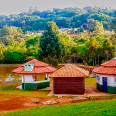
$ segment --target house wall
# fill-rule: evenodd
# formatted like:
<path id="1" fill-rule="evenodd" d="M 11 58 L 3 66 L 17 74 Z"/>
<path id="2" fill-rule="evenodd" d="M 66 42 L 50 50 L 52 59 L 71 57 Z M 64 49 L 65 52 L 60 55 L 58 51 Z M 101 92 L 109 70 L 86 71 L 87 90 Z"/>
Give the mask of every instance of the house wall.
<path id="1" fill-rule="evenodd" d="M 54 77 L 53 79 L 54 83 L 53 87 L 54 85 L 53 89 L 54 87 L 54 94 L 84 94 L 85 89 L 84 78 L 85 77 L 81 78 L 77 77 L 78 78 L 72 77 Z"/>
<path id="2" fill-rule="evenodd" d="M 27 90 L 40 89 L 45 88 L 50 86 L 50 79 L 41 81 L 33 81 L 35 80 L 32 75 L 25 75 L 23 76 L 22 74 L 22 89 L 29 89 Z"/>
<path id="3" fill-rule="evenodd" d="M 99 80 L 97 80 L 97 78 L 96 79 L 97 85 L 97 89 L 103 92 L 103 78 L 102 80 L 103 77 L 107 77 L 107 92 L 110 93 L 114 93 L 115 95 L 116 91 L 116 84 L 115 80 L 116 76 L 110 75 L 105 75 L 96 74 L 96 77 L 98 76 L 97 75 L 101 78 Z"/>
<path id="4" fill-rule="evenodd" d="M 34 80 L 32 75 L 25 75 L 23 76 L 22 74 L 22 83 L 26 82 L 24 83 L 33 82 Z"/>

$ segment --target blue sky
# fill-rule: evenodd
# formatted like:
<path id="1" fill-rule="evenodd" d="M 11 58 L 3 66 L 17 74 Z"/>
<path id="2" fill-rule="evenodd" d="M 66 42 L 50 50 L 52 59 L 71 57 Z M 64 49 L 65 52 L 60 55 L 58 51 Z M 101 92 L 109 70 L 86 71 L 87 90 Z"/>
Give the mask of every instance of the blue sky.
<path id="1" fill-rule="evenodd" d="M 36 7 L 40 10 L 46 10 L 50 8 L 58 8 L 73 7 L 83 8 L 83 7 L 88 5 L 89 6 L 96 6 L 94 5 L 99 6 L 110 7 L 111 5 L 111 8 L 116 8 L 116 0 L 0 0 L 0 15 L 4 15 L 15 14 L 20 13 L 20 11 L 22 11 L 26 10 L 26 12 L 29 8 L 30 7 L 34 7 L 32 8 Z"/>

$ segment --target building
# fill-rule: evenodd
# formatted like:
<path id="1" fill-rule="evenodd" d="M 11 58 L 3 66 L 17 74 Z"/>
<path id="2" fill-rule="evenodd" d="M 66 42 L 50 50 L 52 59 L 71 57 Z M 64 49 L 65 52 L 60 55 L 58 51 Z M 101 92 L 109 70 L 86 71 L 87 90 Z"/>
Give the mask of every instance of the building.
<path id="1" fill-rule="evenodd" d="M 92 70 L 94 71 L 92 72 L 96 73 L 97 87 L 98 90 L 102 92 L 113 93 L 111 94 L 116 94 L 116 57 L 112 59 L 102 64 L 100 64 L 102 65 L 98 67 Z"/>
<path id="2" fill-rule="evenodd" d="M 48 74 L 49 74 L 55 71 L 57 69 L 55 68 L 54 68 L 43 62 L 39 61 L 35 59 L 32 60 L 26 63 L 21 65 L 22 66 L 18 68 L 13 70 L 12 72 L 19 74 L 21 74 L 22 82 L 22 89 L 35 89 L 33 88 L 39 89 L 49 87 L 50 83 L 50 78 L 49 80 Z M 41 81 L 37 81 L 36 75 L 40 75 L 38 74 L 46 74 L 46 80 Z"/>
<path id="3" fill-rule="evenodd" d="M 88 77 L 89 76 L 89 72 L 88 71 L 83 69 L 70 64 L 68 64 L 66 65 L 53 73 L 53 74 L 50 75 L 50 79 L 52 76 L 53 80 L 53 88 L 54 94 L 84 94 L 85 88 L 85 86 L 84 77 Z"/>

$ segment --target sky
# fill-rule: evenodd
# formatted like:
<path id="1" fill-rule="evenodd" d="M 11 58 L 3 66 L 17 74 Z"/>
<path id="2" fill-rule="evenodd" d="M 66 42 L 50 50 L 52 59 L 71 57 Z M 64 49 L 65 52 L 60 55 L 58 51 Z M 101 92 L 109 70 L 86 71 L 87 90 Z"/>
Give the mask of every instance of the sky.
<path id="1" fill-rule="evenodd" d="M 28 11 L 29 7 L 34 7 L 32 8 L 37 7 L 38 9 L 39 10 L 45 10 L 53 8 L 59 8 L 74 7 L 82 8 L 88 5 L 89 6 L 102 6 L 107 7 L 116 8 L 116 0 L 0 0 L 0 15 L 7 15 L 14 14 L 18 14 L 22 11 Z"/>

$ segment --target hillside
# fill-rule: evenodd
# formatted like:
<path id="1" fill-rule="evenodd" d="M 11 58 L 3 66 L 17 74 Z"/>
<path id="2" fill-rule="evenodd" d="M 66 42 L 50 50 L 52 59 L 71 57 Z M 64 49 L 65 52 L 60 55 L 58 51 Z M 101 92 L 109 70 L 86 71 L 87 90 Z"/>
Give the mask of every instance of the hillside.
<path id="1" fill-rule="evenodd" d="M 104 28 L 109 30 L 113 28 L 112 23 L 113 20 L 116 15 L 116 10 L 114 9 L 107 8 L 101 7 L 93 7 L 87 6 L 82 9 L 78 8 L 71 8 L 73 7 L 61 9 L 53 8 L 53 10 L 40 11 L 35 8 L 33 9 L 31 6 L 27 12 L 23 12 L 19 14 L 12 14 L 8 16 L 1 15 L 0 18 L 0 28 L 1 28 L 6 25 L 11 26 L 21 27 L 21 28 L 24 32 L 28 30 L 28 31 L 32 31 L 43 30 L 45 29 L 45 23 L 49 21 L 53 21 L 56 22 L 57 26 L 60 28 L 77 28 L 83 26 L 84 28 L 88 28 L 88 24 L 90 28 L 91 20 L 93 21 L 94 20 L 92 19 L 97 20 L 103 23 Z M 90 31 L 92 31 L 91 28 Z"/>

